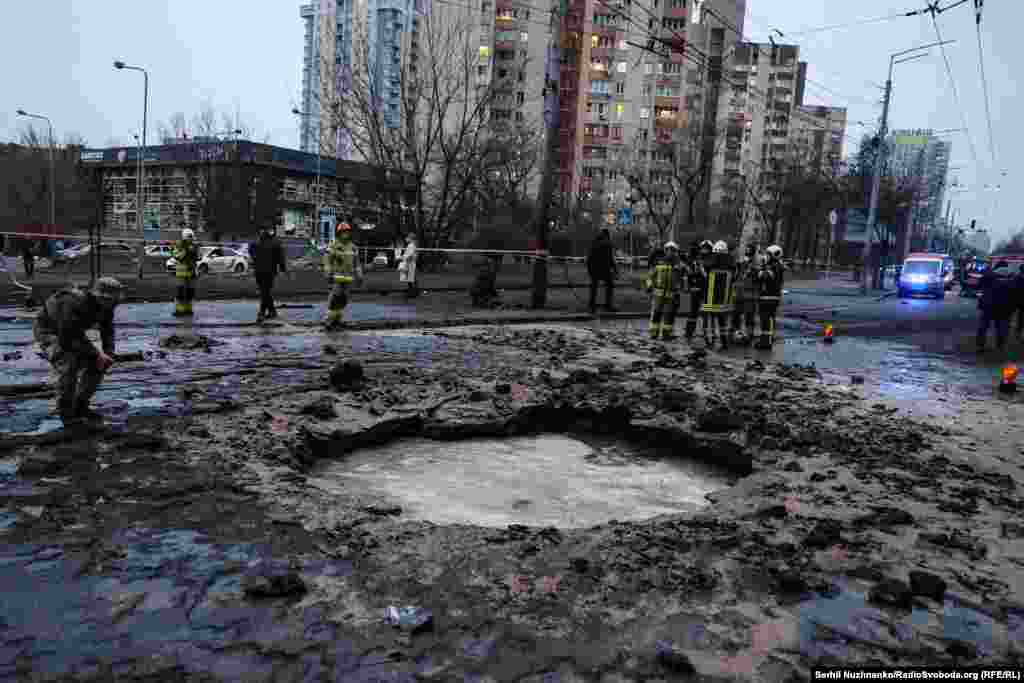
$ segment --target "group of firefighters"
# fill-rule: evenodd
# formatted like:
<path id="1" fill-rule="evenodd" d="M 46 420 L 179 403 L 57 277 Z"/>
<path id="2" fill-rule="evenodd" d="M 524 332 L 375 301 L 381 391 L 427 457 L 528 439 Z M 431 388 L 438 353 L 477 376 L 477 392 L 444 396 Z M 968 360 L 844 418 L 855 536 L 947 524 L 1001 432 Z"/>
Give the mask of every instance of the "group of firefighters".
<path id="1" fill-rule="evenodd" d="M 687 341 L 692 341 L 700 323 L 706 345 L 713 346 L 716 341 L 723 350 L 731 343 L 754 343 L 757 349 L 771 349 L 774 342 L 776 317 L 781 299 L 785 267 L 780 246 L 772 245 L 760 254 L 756 245 L 748 245 L 742 258 L 734 260 L 725 241 L 713 243 L 704 240 L 693 244 L 685 255 L 681 254 L 678 245 L 671 240 L 651 256 L 651 271 L 644 285 L 652 297 L 650 336 L 655 339 L 675 340 L 674 325 L 683 296 L 689 295 L 689 310 L 684 334 Z M 755 328 L 759 322 L 759 330 L 755 336 Z"/>
<path id="2" fill-rule="evenodd" d="M 702 321 L 704 338 L 710 346 L 716 338 L 724 349 L 732 341 L 753 341 L 756 316 L 760 316 L 759 348 L 771 348 L 782 287 L 783 267 L 780 247 L 770 246 L 762 259 L 753 245 L 747 248 L 745 257 L 735 263 L 724 242 L 694 244 L 686 256 L 680 256 L 678 246 L 671 241 L 656 253 L 647 286 L 652 295 L 651 336 L 660 339 L 672 339 L 674 323 L 684 293 L 690 296 L 690 310 L 684 335 L 691 340 Z M 88 406 L 101 380 L 114 361 L 114 310 L 122 298 L 122 286 L 115 278 L 102 277 L 89 289 L 69 288 L 56 293 L 45 302 L 37 318 L 33 335 L 58 376 L 58 413 L 65 424 L 100 419 Z M 322 266 L 331 283 L 325 325 L 328 330 L 340 328 L 358 267 L 351 224 L 342 220 L 324 256 Z M 186 229 L 173 249 L 177 282 L 174 316 L 191 316 L 200 254 L 193 230 Z M 260 319 L 275 316 L 271 291 L 274 274 L 284 271 L 283 251 L 270 231 L 264 230 L 252 249 L 255 262 L 266 264 L 255 269 L 261 293 Z M 85 333 L 96 326 L 101 332 L 101 349 L 96 349 Z M 414 237 L 409 235 L 407 252 L 412 260 L 415 253 Z M 404 282 L 414 277 L 400 267 Z M 737 335 L 730 339 L 730 322 Z"/>

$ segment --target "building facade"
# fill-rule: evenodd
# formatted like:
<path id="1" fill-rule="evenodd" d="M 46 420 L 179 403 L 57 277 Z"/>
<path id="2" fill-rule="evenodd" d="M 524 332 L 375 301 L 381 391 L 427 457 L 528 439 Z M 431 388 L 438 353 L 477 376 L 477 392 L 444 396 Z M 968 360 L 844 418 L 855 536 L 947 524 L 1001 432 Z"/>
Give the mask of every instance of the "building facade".
<path id="1" fill-rule="evenodd" d="M 189 227 L 211 239 L 250 235 L 258 229 L 260 221 L 246 211 L 257 202 L 258 184 L 272 183 L 273 191 L 261 195 L 273 215 L 267 215 L 265 205 L 263 220 L 274 223 L 283 233 L 307 237 L 317 236 L 317 208 L 370 223 L 387 224 L 396 206 L 415 195 L 411 181 L 406 180 L 406 187 L 382 170 L 362 163 L 326 158 L 318 159 L 316 154 L 245 141 L 212 141 L 147 147 L 145 151 L 145 186 L 143 190 L 148 226 L 157 225 L 160 233 L 173 234 Z M 138 147 L 81 150 L 80 161 L 85 170 L 97 173 L 103 189 L 103 232 L 108 235 L 138 235 L 142 232 L 139 218 Z M 231 220 L 219 220 L 215 229 L 208 224 L 218 209 L 225 209 Z M 321 179 L 322 196 L 315 191 L 317 177 Z"/>
<path id="2" fill-rule="evenodd" d="M 893 131 L 888 140 L 888 174 L 895 178 L 911 181 L 916 189 L 913 221 L 917 232 L 932 230 L 939 226 L 943 218 L 943 209 L 952 142 L 938 138 L 931 129 Z"/>
<path id="3" fill-rule="evenodd" d="M 833 177 L 841 175 L 847 117 L 847 109 L 839 107 L 798 105 L 794 110 L 793 115 L 792 137 L 798 149 L 803 150 L 810 165 L 814 168 Z"/>

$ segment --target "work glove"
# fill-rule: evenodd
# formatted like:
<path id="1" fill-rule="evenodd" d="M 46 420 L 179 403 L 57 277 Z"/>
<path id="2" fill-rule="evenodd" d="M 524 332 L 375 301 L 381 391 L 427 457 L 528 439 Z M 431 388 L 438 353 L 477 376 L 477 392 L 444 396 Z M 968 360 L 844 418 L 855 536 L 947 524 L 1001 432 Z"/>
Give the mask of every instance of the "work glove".
<path id="1" fill-rule="evenodd" d="M 112 357 L 103 352 L 99 352 L 96 359 L 96 366 L 99 371 L 104 372 L 110 368 L 113 365 L 114 361 Z"/>

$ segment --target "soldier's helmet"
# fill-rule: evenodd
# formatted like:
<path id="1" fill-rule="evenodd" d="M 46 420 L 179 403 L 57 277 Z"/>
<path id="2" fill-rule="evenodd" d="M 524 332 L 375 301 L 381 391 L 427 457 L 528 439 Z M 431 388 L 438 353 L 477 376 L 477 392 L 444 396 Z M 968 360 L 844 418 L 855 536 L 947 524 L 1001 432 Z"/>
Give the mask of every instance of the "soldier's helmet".
<path id="1" fill-rule="evenodd" d="M 182 232 L 181 236 L 183 240 L 194 240 L 195 236 L 194 231 L 191 229 L 186 228 Z"/>
<path id="2" fill-rule="evenodd" d="M 679 248 L 677 243 L 673 241 L 669 241 L 663 246 L 666 251 L 670 249 L 676 250 L 680 249 Z"/>
<path id="3" fill-rule="evenodd" d="M 710 252 L 714 249 L 712 243 L 708 240 L 703 240 L 700 244 L 700 250 L 703 251 Z"/>
<path id="4" fill-rule="evenodd" d="M 724 254 L 728 253 L 728 248 L 727 244 L 723 241 L 719 241 L 714 244 L 713 249 L 713 253 L 720 254 Z"/>
<path id="5" fill-rule="evenodd" d="M 123 288 L 121 283 L 116 279 L 112 277 L 102 277 L 97 280 L 92 288 L 93 295 L 103 302 L 111 305 L 115 305 L 121 302 L 123 295 Z"/>
<path id="6" fill-rule="evenodd" d="M 781 259 L 782 255 L 782 248 L 777 245 L 772 245 L 765 250 L 768 256 L 774 259 Z"/>

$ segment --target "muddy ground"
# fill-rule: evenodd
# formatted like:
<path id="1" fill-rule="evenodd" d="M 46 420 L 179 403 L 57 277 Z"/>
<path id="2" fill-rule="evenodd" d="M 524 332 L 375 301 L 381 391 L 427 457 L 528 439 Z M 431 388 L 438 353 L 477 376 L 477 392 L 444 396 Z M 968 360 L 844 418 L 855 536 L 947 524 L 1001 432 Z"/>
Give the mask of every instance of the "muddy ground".
<path id="1" fill-rule="evenodd" d="M 6 597 L 0 612 L 0 680 L 474 680 L 519 681 L 746 680 L 807 680 L 812 666 L 831 664 L 1024 664 L 1024 504 L 1020 494 L 1021 402 L 1017 399 L 895 403 L 844 377 L 823 377 L 813 368 L 757 363 L 653 344 L 630 332 L 534 328 L 467 328 L 441 333 L 448 339 L 425 363 L 373 350 L 347 359 L 326 346 L 302 385 L 275 385 L 273 371 L 247 377 L 230 396 L 203 381 L 180 388 L 177 417 L 130 419 L 125 429 L 88 434 L 6 437 L 0 443 L 0 580 Z M 740 479 L 698 514 L 603 524 L 589 529 L 448 527 L 411 519 L 363 491 L 325 489 L 317 477 L 326 463 L 404 436 L 443 439 L 526 434 L 537 430 L 613 434 L 726 466 Z M 429 611 L 430 623 L 395 628 L 384 620 L 388 606 L 414 606 Z M 359 360 L 366 378 L 355 382 L 329 369 L 343 360 Z"/>

